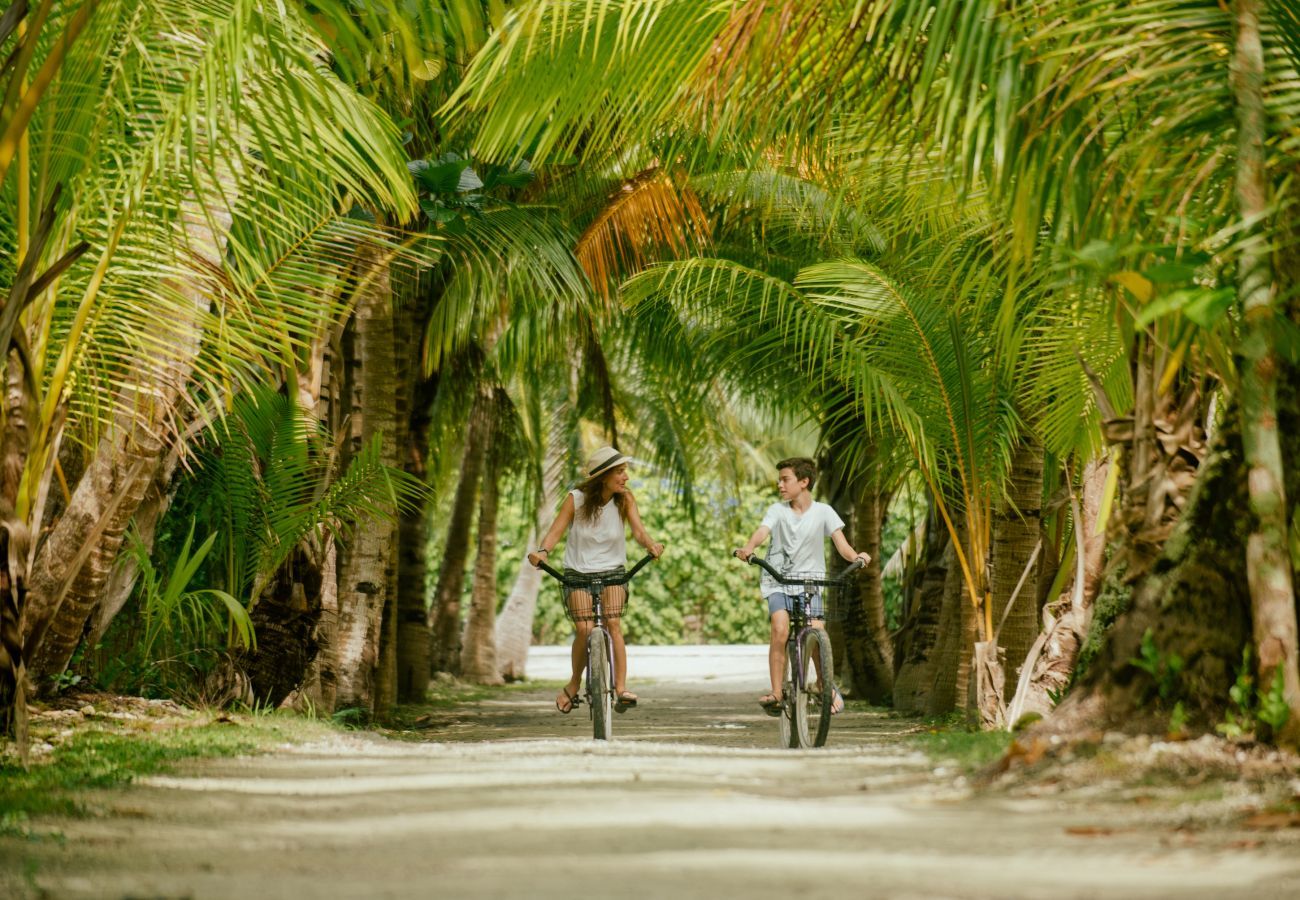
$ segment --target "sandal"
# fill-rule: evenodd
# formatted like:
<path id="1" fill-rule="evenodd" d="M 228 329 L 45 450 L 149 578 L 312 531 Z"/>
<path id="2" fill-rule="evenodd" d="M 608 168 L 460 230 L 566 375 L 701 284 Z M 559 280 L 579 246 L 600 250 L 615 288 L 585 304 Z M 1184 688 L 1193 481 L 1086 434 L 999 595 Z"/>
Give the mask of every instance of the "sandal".
<path id="1" fill-rule="evenodd" d="M 560 713 L 568 715 L 578 703 L 578 694 L 569 694 L 567 687 L 562 689 L 561 696 L 556 698 L 555 703 L 557 709 Z M 566 705 L 561 705 L 562 699 L 565 701 Z"/>
<path id="2" fill-rule="evenodd" d="M 616 698 L 615 710 L 623 713 L 626 709 L 636 707 L 639 698 L 630 691 L 624 690 L 617 693 Z"/>
<path id="3" fill-rule="evenodd" d="M 773 694 L 769 693 L 760 698 L 760 704 L 766 713 L 770 716 L 779 716 L 781 713 L 782 701 Z"/>

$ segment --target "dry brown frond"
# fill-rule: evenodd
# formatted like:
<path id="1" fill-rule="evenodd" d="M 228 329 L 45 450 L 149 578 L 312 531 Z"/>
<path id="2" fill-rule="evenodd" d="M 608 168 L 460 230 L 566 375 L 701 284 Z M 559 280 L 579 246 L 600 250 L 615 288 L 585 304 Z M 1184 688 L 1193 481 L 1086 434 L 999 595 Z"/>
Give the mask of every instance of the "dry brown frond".
<path id="1" fill-rule="evenodd" d="M 656 165 L 623 183 L 579 238 L 575 250 L 575 255 L 599 295 L 608 302 L 611 286 L 658 259 L 683 257 L 709 241 L 709 222 L 696 194 Z"/>

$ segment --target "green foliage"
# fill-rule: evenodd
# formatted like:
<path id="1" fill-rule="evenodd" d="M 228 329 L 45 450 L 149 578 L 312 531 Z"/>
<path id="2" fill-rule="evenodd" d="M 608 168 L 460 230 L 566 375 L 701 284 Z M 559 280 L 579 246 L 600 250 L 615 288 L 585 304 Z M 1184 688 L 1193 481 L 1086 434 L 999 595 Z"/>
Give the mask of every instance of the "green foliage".
<path id="1" fill-rule="evenodd" d="M 1276 732 L 1282 728 L 1289 719 L 1290 711 L 1285 695 L 1284 673 L 1282 665 L 1277 665 L 1274 671 L 1274 677 L 1268 691 L 1260 693 L 1257 717 L 1260 721 L 1268 725 Z"/>
<path id="2" fill-rule="evenodd" d="M 667 480 L 635 476 L 630 484 L 649 535 L 666 545 L 663 557 L 641 572 L 633 583 L 622 629 L 630 642 L 648 644 L 715 643 L 754 643 L 767 641 L 768 623 L 755 572 L 730 557 L 731 550 L 742 545 L 759 523 L 765 507 L 775 499 L 768 490 L 746 485 L 737 491 L 720 484 L 694 486 L 695 518 L 686 511 L 682 493 Z M 500 515 L 497 581 L 500 601 L 504 604 L 518 572 L 529 527 L 527 512 L 520 504 L 503 504 Z M 543 584 L 534 621 L 534 639 L 540 643 L 566 642 L 573 631 L 563 612 L 560 590 L 548 579 Z M 639 547 L 629 542 L 629 559 L 637 559 Z M 551 556 L 558 562 L 563 559 L 563 542 Z"/>
<path id="3" fill-rule="evenodd" d="M 225 591 L 214 589 L 186 590 L 211 549 L 217 536 L 213 533 L 198 549 L 191 552 L 194 526 L 191 522 L 190 530 L 177 554 L 171 572 L 165 576 L 153 567 L 146 547 L 135 532 L 131 533 L 128 543 L 128 553 L 136 561 L 140 572 L 138 584 L 143 625 L 143 636 L 136 649 L 146 657 L 157 658 L 159 651 L 166 654 L 199 643 L 209 628 L 224 629 L 230 637 L 229 645 L 250 648 L 256 644 L 252 623 L 247 612 L 237 599 Z"/>
<path id="4" fill-rule="evenodd" d="M 193 590 L 187 589 L 214 545 L 215 533 L 192 552 L 194 523 L 174 556 L 169 573 L 157 570 L 143 541 L 134 530 L 128 533 L 123 563 L 134 563 L 139 571 L 133 603 L 116 621 L 106 640 L 113 651 L 104 656 L 95 677 L 101 687 L 129 690 L 151 696 L 183 693 L 184 686 L 209 668 L 215 658 L 229 647 L 255 645 L 252 622 L 245 608 L 230 593 L 212 588 Z"/>
<path id="5" fill-rule="evenodd" d="M 1169 731 L 1173 734 L 1182 734 L 1185 730 L 1187 719 L 1187 715 L 1183 703 L 1180 701 L 1175 704 L 1170 716 Z"/>
<path id="6" fill-rule="evenodd" d="M 1147 673 L 1152 680 L 1161 701 L 1166 701 L 1172 698 L 1178 686 L 1178 679 L 1185 664 L 1183 658 L 1175 652 L 1164 653 L 1155 646 L 1152 628 L 1148 628 L 1144 633 L 1139 650 L 1140 656 L 1129 658 L 1129 664 Z"/>
<path id="7" fill-rule="evenodd" d="M 114 622 L 100 651 L 96 681 L 105 689 L 138 691 L 149 696 L 192 697 L 192 688 L 225 651 L 254 645 L 255 638 L 247 611 L 265 583 L 300 545 L 318 550 L 326 534 L 341 538 L 361 521 L 393 516 L 397 506 L 424 489 L 405 473 L 381 464 L 378 441 L 362 449 L 341 474 L 321 425 L 298 409 L 294 400 L 268 386 L 257 386 L 240 395 L 227 417 L 213 426 L 197 448 L 192 474 L 181 482 L 175 500 L 160 524 L 152 554 L 134 533 L 126 547 L 140 574 L 132 600 Z M 213 531 L 194 549 L 195 522 L 207 522 Z"/>
<path id="8" fill-rule="evenodd" d="M 1013 738 L 1012 734 L 1002 731 L 970 731 L 962 729 L 932 730 L 909 737 L 908 741 L 937 762 L 942 761 L 952 762 L 966 772 L 972 772 L 989 764 L 1005 753 Z"/>
<path id="9" fill-rule="evenodd" d="M 194 477 L 184 484 L 168 518 L 184 515 L 215 524 L 213 558 L 220 561 L 221 570 L 200 569 L 200 584 L 222 588 L 249 602 L 255 599 L 265 581 L 303 544 L 318 544 L 326 535 L 345 536 L 349 529 L 371 518 L 392 518 L 398 505 L 414 496 L 423 488 L 404 472 L 381 464 L 378 440 L 360 450 L 341 474 L 319 422 L 299 409 L 294 399 L 268 386 L 257 386 L 238 398 L 230 415 L 211 429 L 197 455 Z"/>
<path id="10" fill-rule="evenodd" d="M 882 569 L 903 546 L 927 515 L 926 495 L 921 488 L 919 476 L 913 475 L 892 499 L 882 527 L 880 553 Z M 882 577 L 882 588 L 884 597 L 887 625 L 891 632 L 900 628 L 905 599 L 904 592 L 905 577 L 901 573 L 899 577 Z M 919 558 L 920 545 L 911 547 L 909 568 L 914 560 Z"/>
<path id="11" fill-rule="evenodd" d="M 1275 668 L 1273 678 L 1267 690 L 1257 689 L 1251 644 L 1247 644 L 1243 649 L 1241 662 L 1235 682 L 1228 694 L 1233 706 L 1226 711 L 1224 720 L 1216 726 L 1216 731 L 1231 739 L 1254 735 L 1261 724 L 1275 732 L 1285 725 L 1291 715 L 1285 696 L 1284 672 L 1281 666 Z"/>
<path id="12" fill-rule="evenodd" d="M 50 675 L 48 682 L 54 694 L 60 694 L 76 686 L 81 683 L 83 679 L 81 675 L 69 669 L 61 672 Z"/>

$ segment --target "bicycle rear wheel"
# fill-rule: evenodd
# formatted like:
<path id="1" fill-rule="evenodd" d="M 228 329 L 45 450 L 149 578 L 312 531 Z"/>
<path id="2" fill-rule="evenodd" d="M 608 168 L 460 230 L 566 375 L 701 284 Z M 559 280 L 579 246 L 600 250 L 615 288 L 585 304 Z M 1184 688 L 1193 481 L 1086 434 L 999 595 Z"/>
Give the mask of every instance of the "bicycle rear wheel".
<path id="1" fill-rule="evenodd" d="M 809 629 L 802 637 L 803 682 L 804 687 L 799 704 L 804 710 L 804 723 L 816 722 L 805 730 L 812 733 L 812 743 L 802 745 L 820 747 L 826 744 L 830 727 L 834 694 L 833 665 L 830 636 L 822 629 Z M 818 669 L 820 673 L 820 690 L 818 686 Z"/>
<path id="2" fill-rule="evenodd" d="M 587 642 L 589 699 L 593 729 L 593 737 L 598 740 L 609 740 L 612 736 L 612 699 L 610 687 L 611 676 L 607 637 L 603 629 L 596 627 L 589 636 Z"/>
<path id="3" fill-rule="evenodd" d="M 797 656 L 795 642 L 791 641 L 787 646 L 787 651 L 783 684 L 783 697 L 780 721 L 781 746 L 792 748 L 800 748 L 810 746 L 807 704 L 803 701 L 804 685 L 802 671 L 807 665 Z"/>

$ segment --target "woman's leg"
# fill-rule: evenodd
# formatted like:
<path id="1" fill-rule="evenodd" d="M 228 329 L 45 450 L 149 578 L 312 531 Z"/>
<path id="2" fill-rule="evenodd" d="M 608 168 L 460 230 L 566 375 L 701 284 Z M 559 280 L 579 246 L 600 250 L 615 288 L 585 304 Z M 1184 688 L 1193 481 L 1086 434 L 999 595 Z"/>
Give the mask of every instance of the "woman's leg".
<path id="1" fill-rule="evenodd" d="M 557 704 L 563 698 L 571 698 L 579 695 L 582 675 L 587 665 L 587 639 L 591 632 L 593 624 L 590 618 L 582 618 L 590 615 L 591 605 L 591 598 L 588 593 L 581 591 L 573 591 L 568 598 L 569 607 L 574 614 L 575 634 L 571 649 L 571 678 L 564 688 L 562 694 L 557 697 Z"/>
<path id="2" fill-rule="evenodd" d="M 602 597 L 603 608 L 608 616 L 606 623 L 610 634 L 614 657 L 614 669 L 615 695 L 620 696 L 627 693 L 626 681 L 627 665 L 625 641 L 621 629 L 621 617 L 626 601 L 627 594 L 625 586 L 614 586 L 606 589 Z M 634 694 L 631 699 L 636 699 Z"/>

